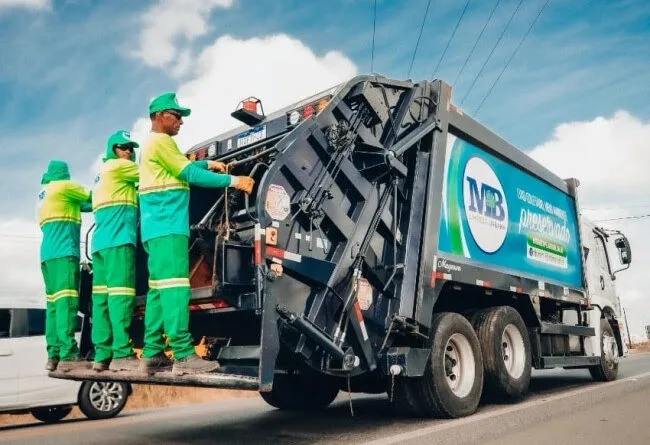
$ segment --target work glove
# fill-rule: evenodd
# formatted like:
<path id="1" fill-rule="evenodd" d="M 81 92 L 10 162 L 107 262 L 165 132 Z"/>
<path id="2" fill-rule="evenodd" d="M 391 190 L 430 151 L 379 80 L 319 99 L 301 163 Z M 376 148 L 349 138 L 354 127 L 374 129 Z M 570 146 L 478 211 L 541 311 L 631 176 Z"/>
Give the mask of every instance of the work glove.
<path id="1" fill-rule="evenodd" d="M 222 162 L 218 161 L 208 161 L 208 169 L 212 171 L 215 171 L 221 173 L 225 173 L 226 171 L 226 164 Z"/>
<path id="2" fill-rule="evenodd" d="M 253 188 L 255 183 L 254 179 L 252 177 L 244 176 L 234 176 L 233 178 L 234 180 L 232 185 L 235 189 L 243 191 L 248 194 L 252 193 Z"/>

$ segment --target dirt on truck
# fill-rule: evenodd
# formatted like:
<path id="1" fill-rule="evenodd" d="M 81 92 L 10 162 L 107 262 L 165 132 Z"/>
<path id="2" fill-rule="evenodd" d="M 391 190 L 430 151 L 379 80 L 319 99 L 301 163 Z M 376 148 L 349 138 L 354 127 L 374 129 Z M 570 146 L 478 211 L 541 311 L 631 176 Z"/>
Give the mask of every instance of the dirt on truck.
<path id="1" fill-rule="evenodd" d="M 388 393 L 398 412 L 421 416 L 459 417 L 474 413 L 484 392 L 497 399 L 516 400 L 526 396 L 533 368 L 587 368 L 597 380 L 615 380 L 620 356 L 624 355 L 614 278 L 631 264 L 631 250 L 625 235 L 594 226 L 579 214 L 578 179 L 561 179 L 453 105 L 451 86 L 440 80 L 414 83 L 373 76 L 361 76 L 266 116 L 257 98 L 245 99 L 232 115 L 245 125 L 193 147 L 187 154 L 190 159 L 210 159 L 231 163 L 231 173 L 255 177 L 256 187 L 250 195 L 227 189 L 191 188 L 190 280 L 192 289 L 190 329 L 206 360 L 219 360 L 218 373 L 178 376 L 165 371 L 151 375 L 109 372 L 111 380 L 171 385 L 221 387 L 258 391 L 267 403 L 281 409 L 313 409 L 328 406 L 340 391 Z M 138 248 L 138 307 L 130 330 L 136 347 L 142 347 L 144 306 L 147 289 L 146 254 Z M 86 264 L 82 283 L 83 353 L 92 358 L 89 268 Z M 102 381 L 107 373 L 79 370 L 50 373 L 51 377 Z"/>

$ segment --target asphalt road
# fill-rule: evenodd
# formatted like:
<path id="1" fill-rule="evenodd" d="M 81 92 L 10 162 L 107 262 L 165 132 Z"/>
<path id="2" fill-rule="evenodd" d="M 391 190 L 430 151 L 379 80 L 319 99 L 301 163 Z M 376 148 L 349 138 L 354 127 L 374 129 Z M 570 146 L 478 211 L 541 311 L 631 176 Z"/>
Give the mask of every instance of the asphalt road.
<path id="1" fill-rule="evenodd" d="M 408 444 L 448 444 L 515 445 L 610 444 L 614 442 L 629 445 L 650 443 L 650 354 L 631 355 L 622 361 L 618 381 L 606 384 L 593 382 L 586 370 L 534 372 L 530 395 L 525 401 L 511 405 L 483 405 L 474 416 L 455 420 L 426 420 L 395 417 L 386 396 L 354 397 L 352 402 L 354 413 L 352 417 L 347 395 L 343 394 L 329 409 L 319 413 L 295 413 L 276 411 L 257 399 L 205 404 L 125 414 L 111 420 L 101 421 L 71 420 L 55 425 L 34 424 L 0 428 L 0 443 L 15 444 L 91 445 L 100 444 L 131 445 L 153 443 L 160 445 L 193 444 L 305 444 L 309 443 L 369 445 Z"/>

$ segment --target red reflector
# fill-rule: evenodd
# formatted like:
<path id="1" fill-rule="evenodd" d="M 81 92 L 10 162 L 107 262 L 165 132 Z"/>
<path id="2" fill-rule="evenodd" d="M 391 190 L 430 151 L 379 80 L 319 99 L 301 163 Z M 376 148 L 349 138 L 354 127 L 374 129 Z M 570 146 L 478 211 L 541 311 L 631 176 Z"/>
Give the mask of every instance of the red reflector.
<path id="1" fill-rule="evenodd" d="M 248 111 L 255 112 L 257 111 L 257 102 L 255 101 L 249 100 L 245 100 L 247 101 L 243 101 L 243 108 Z"/>
<path id="2" fill-rule="evenodd" d="M 219 299 L 214 303 L 214 307 L 217 308 L 223 308 L 230 307 L 230 306 L 226 301 Z"/>
<path id="3" fill-rule="evenodd" d="M 303 110 L 303 117 L 306 119 L 313 115 L 315 111 L 313 106 L 310 104 L 309 103 Z"/>

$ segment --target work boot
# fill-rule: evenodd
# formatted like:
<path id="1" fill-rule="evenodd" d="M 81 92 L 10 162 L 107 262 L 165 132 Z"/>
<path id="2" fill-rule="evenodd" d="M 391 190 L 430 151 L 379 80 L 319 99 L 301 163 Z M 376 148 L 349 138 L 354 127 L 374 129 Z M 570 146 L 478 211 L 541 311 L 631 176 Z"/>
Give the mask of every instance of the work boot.
<path id="1" fill-rule="evenodd" d="M 85 369 L 89 369 L 91 363 L 80 357 L 77 357 L 71 360 L 61 360 L 58 365 L 58 370 L 64 372 L 68 372 L 72 370 Z"/>
<path id="2" fill-rule="evenodd" d="M 139 359 L 134 355 L 130 356 L 124 357 L 123 358 L 113 359 L 109 366 L 109 370 L 117 372 L 122 371 L 137 371 L 141 368 L 141 363 Z"/>
<path id="3" fill-rule="evenodd" d="M 216 361 L 208 361 L 203 359 L 196 354 L 193 354 L 174 362 L 172 372 L 176 376 L 180 376 L 186 374 L 196 374 L 213 372 L 219 368 L 219 363 Z"/>
<path id="4" fill-rule="evenodd" d="M 145 358 L 143 357 L 140 361 L 140 371 L 149 375 L 157 372 L 164 371 L 171 371 L 173 362 L 162 352 L 150 358 Z"/>
<path id="5" fill-rule="evenodd" d="M 111 363 L 111 359 L 109 359 L 102 361 L 98 362 L 96 361 L 92 363 L 92 370 L 98 372 L 100 372 L 105 371 L 109 369 L 109 364 Z"/>
<path id="6" fill-rule="evenodd" d="M 59 363 L 59 359 L 57 358 L 51 358 L 47 360 L 47 361 L 45 369 L 48 371 L 55 371 Z"/>

